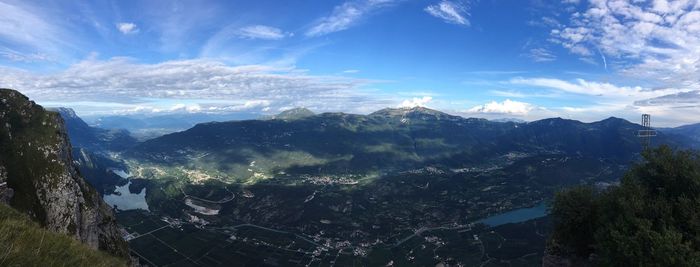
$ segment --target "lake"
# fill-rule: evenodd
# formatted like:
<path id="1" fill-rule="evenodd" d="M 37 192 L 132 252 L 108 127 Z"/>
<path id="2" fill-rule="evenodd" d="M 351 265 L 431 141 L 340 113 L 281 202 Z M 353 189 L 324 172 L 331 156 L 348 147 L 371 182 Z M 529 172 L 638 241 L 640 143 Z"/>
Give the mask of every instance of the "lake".
<path id="1" fill-rule="evenodd" d="M 485 224 L 491 227 L 494 227 L 510 223 L 517 223 L 526 221 L 546 216 L 547 214 L 547 206 L 545 202 L 540 202 L 539 204 L 533 207 L 527 208 L 523 208 L 510 211 L 496 215 L 477 221 L 477 222 Z"/>
<path id="2" fill-rule="evenodd" d="M 148 206 L 145 198 L 146 194 L 146 188 L 144 188 L 137 194 L 131 193 L 128 187 L 132 184 L 130 180 L 128 183 L 123 186 L 117 186 L 116 189 L 117 194 L 104 195 L 103 200 L 112 207 L 116 205 L 118 210 L 131 210 L 140 209 L 148 211 Z M 114 169 L 113 172 L 123 178 L 127 179 L 131 176 L 122 170 Z"/>

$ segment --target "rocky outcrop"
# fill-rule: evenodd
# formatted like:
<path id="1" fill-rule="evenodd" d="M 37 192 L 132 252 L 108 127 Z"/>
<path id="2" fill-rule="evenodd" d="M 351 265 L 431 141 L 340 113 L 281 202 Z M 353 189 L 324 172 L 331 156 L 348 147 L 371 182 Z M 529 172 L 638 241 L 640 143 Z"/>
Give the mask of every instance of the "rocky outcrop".
<path id="1" fill-rule="evenodd" d="M 110 207 L 105 204 L 94 189 L 85 181 L 73 164 L 70 145 L 62 118 L 57 113 L 47 111 L 17 91 L 6 89 L 0 89 L 0 179 L 4 180 L 6 188 L 15 192 L 9 199 L 9 205 L 26 214 L 49 230 L 69 235 L 95 249 L 103 250 L 120 257 L 128 257 L 128 247 L 126 242 L 121 238 L 116 221 Z"/>

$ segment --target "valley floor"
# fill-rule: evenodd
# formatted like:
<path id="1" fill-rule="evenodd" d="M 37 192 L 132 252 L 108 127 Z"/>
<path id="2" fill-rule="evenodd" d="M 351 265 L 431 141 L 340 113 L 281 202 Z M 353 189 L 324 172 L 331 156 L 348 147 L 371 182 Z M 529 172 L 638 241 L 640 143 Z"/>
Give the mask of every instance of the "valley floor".
<path id="1" fill-rule="evenodd" d="M 404 238 L 394 244 L 379 244 L 370 248 L 360 248 L 347 244 L 339 247 L 328 244 L 319 244 L 308 237 L 288 232 L 250 224 L 245 224 L 226 227 L 212 227 L 166 218 L 161 218 L 143 211 L 126 211 L 118 213 L 118 217 L 129 233 L 129 242 L 133 252 L 145 263 L 156 266 L 357 266 L 436 266 L 436 264 L 462 264 L 462 266 L 532 266 L 540 264 L 550 226 L 548 216 L 524 222 L 490 227 L 480 224 L 453 229 L 446 227 L 431 229 L 422 229 Z"/>

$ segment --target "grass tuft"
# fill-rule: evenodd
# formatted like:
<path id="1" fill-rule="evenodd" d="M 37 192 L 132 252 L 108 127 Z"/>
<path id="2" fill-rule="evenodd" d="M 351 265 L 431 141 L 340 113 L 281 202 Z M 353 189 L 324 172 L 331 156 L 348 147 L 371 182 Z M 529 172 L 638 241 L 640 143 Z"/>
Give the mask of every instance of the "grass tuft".
<path id="1" fill-rule="evenodd" d="M 6 205 L 0 203 L 0 266 L 106 266 L 127 266 L 125 260 L 114 257 L 100 251 L 93 250 L 68 236 L 52 232 L 40 227 L 26 216 Z"/>

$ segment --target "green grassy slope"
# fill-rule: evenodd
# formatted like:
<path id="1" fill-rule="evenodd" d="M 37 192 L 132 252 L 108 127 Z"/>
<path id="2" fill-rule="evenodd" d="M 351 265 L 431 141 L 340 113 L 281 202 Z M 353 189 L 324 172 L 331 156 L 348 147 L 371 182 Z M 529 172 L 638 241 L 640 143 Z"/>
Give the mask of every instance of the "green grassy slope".
<path id="1" fill-rule="evenodd" d="M 0 266 L 126 266 L 125 260 L 113 257 L 103 252 L 93 250 L 79 242 L 67 236 L 49 231 L 32 222 L 28 217 L 5 205 L 0 203 Z"/>

